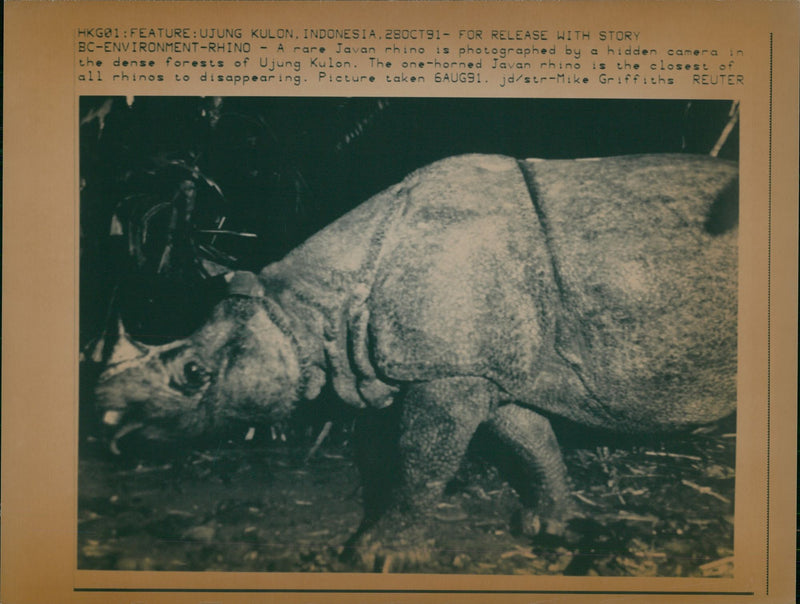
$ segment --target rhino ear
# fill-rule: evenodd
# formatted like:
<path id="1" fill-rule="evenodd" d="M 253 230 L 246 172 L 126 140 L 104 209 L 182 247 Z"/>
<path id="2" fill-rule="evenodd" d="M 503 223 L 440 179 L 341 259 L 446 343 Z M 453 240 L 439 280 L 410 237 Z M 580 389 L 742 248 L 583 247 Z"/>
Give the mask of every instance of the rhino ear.
<path id="1" fill-rule="evenodd" d="M 127 361 L 133 360 L 147 355 L 149 351 L 149 347 L 133 340 L 126 333 L 122 320 L 118 316 L 117 323 L 118 331 L 117 338 L 108 361 L 108 365 L 115 365 Z"/>
<path id="2" fill-rule="evenodd" d="M 227 291 L 228 295 L 243 295 L 253 297 L 262 297 L 264 294 L 264 289 L 256 275 L 249 271 L 232 271 L 223 276 L 228 285 Z"/>

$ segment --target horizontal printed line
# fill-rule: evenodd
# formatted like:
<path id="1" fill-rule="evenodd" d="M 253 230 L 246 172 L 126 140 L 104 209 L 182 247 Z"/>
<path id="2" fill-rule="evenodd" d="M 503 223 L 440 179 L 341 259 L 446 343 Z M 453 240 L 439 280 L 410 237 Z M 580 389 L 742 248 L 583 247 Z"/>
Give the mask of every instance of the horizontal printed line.
<path id="1" fill-rule="evenodd" d="M 361 593 L 394 594 L 406 593 L 411 594 L 427 594 L 444 593 L 467 594 L 567 594 L 610 595 L 632 594 L 637 595 L 667 595 L 754 596 L 754 592 L 700 591 L 662 591 L 628 590 L 621 591 L 605 590 L 511 590 L 433 589 L 248 589 L 226 588 L 215 589 L 183 588 L 102 588 L 74 587 L 73 592 L 91 592 L 124 593 L 137 592 L 146 593 L 333 593 L 340 594 Z"/>

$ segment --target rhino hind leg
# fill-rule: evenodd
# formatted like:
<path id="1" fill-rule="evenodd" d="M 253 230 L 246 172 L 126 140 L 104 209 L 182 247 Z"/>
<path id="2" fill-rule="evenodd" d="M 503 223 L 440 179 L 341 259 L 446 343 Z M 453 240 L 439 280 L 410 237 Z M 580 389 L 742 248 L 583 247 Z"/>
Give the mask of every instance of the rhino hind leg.
<path id="1" fill-rule="evenodd" d="M 363 480 L 376 482 L 364 485 L 365 521 L 348 544 L 347 553 L 370 570 L 389 572 L 410 571 L 431 558 L 433 514 L 447 484 L 457 472 L 475 432 L 488 417 L 495 394 L 495 386 L 481 378 L 446 378 L 409 386 L 398 402 L 398 430 L 395 443 L 384 449 L 379 436 L 360 435 L 361 444 L 373 444 L 358 455 L 362 458 L 373 450 L 377 456 L 368 462 L 362 459 Z M 383 423 L 387 419 L 374 416 L 363 428 Z M 397 452 L 395 459 L 389 462 L 385 452 L 392 449 Z M 391 432 L 382 431 L 391 440 Z"/>
<path id="2" fill-rule="evenodd" d="M 531 409 L 514 404 L 506 404 L 494 410 L 487 423 L 488 431 L 505 445 L 494 461 L 505 470 L 511 484 L 519 494 L 523 507 L 518 520 L 518 528 L 523 534 L 533 537 L 549 536 L 573 541 L 577 536 L 568 531 L 569 521 L 580 516 L 570 491 L 568 475 L 556 437 L 547 418 Z M 508 450 L 513 454 L 511 459 L 507 454 Z M 508 470 L 513 463 L 513 472 Z"/>

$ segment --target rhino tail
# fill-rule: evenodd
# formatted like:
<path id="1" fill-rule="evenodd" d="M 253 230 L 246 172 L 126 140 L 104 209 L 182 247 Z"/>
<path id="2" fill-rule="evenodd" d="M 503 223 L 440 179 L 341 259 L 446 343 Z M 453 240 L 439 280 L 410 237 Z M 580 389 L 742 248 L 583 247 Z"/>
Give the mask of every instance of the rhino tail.
<path id="1" fill-rule="evenodd" d="M 724 186 L 714 200 L 709 208 L 704 225 L 705 231 L 711 235 L 721 235 L 737 227 L 739 218 L 739 182 L 738 177 L 735 177 Z"/>

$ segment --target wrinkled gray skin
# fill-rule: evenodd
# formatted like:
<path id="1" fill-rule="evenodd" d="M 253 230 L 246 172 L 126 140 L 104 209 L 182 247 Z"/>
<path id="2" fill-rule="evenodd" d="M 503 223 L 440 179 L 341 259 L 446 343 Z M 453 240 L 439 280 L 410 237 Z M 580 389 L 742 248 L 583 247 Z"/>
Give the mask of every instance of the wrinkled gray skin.
<path id="1" fill-rule="evenodd" d="M 564 535 L 567 522 L 579 513 L 571 499 L 565 467 L 548 416 L 555 415 L 589 426 L 628 433 L 673 430 L 718 420 L 734 411 L 736 399 L 737 285 L 737 165 L 700 156 L 658 155 L 565 161 L 518 161 L 507 157 L 472 155 L 446 159 L 421 169 L 351 211 L 255 277 L 237 272 L 230 283 L 234 295 L 220 303 L 207 323 L 189 338 L 162 347 L 145 347 L 121 335 L 95 392 L 105 423 L 121 435 L 137 430 L 154 439 L 202 433 L 232 420 L 269 421 L 284 418 L 300 400 L 315 398 L 327 382 L 346 403 L 364 409 L 357 441 L 364 484 L 365 521 L 351 544 L 366 563 L 393 561 L 402 570 L 425 558 L 428 546 L 426 517 L 455 473 L 479 425 L 523 460 L 528 474 L 519 489 L 530 533 Z"/>

